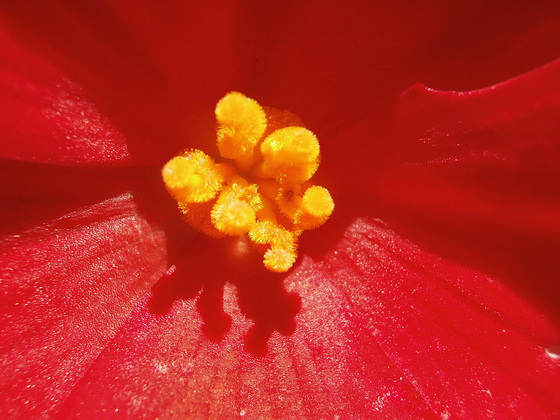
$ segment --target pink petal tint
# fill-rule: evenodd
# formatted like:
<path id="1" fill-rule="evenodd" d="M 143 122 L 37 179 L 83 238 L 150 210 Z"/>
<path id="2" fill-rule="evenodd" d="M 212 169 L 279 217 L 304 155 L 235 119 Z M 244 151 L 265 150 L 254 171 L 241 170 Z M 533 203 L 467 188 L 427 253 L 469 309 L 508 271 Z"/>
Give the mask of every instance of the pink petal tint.
<path id="1" fill-rule="evenodd" d="M 465 6 L 356 3 L 343 8 L 297 2 L 278 7 L 232 3 L 219 9 L 180 3 L 163 8 L 142 3 L 121 1 L 95 4 L 56 2 L 2 5 L 0 40 L 0 190 L 2 194 L 0 254 L 0 412 L 9 418 L 189 418 L 555 418 L 560 416 L 559 246 L 560 61 L 488 88 L 459 92 L 505 80 L 555 59 L 558 49 L 557 6 L 505 7 L 473 2 Z M 302 240 L 300 261 L 285 277 L 264 272 L 243 247 L 194 235 L 179 218 L 159 179 L 159 167 L 184 146 L 212 147 L 214 102 L 229 90 L 240 90 L 268 105 L 295 111 L 322 139 L 323 163 L 318 177 L 333 193 L 338 207 L 330 223 Z M 413 84 L 422 80 L 440 91 Z"/>

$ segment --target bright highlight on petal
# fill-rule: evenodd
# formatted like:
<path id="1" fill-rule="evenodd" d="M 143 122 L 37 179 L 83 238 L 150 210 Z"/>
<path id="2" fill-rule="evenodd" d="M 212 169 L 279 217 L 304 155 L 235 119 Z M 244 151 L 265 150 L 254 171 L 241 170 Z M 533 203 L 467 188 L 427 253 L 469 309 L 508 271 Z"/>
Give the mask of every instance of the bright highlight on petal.
<path id="1" fill-rule="evenodd" d="M 270 108 L 263 109 L 257 102 L 237 92 L 231 92 L 218 102 L 215 111 L 217 122 L 217 145 L 223 161 L 215 162 L 200 150 L 191 150 L 171 159 L 162 170 L 163 180 L 169 192 L 177 202 L 186 222 L 195 229 L 212 237 L 237 236 L 247 234 L 255 247 L 263 252 L 263 265 L 273 272 L 284 272 L 290 269 L 296 261 L 298 236 L 304 231 L 317 228 L 326 222 L 334 210 L 334 202 L 328 190 L 323 187 L 309 185 L 309 181 L 319 166 L 320 148 L 318 140 L 312 132 L 301 126 L 299 118 L 291 113 Z"/>

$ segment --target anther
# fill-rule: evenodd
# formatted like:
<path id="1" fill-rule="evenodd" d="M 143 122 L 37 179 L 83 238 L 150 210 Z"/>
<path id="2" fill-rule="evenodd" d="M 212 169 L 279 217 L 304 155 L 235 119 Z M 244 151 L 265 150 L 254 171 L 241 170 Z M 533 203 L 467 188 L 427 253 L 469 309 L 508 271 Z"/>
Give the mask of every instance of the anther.
<path id="1" fill-rule="evenodd" d="M 165 184 L 169 192 L 178 202 L 191 203 L 199 203 L 208 201 L 215 197 L 221 188 L 223 180 L 222 175 L 216 170 L 216 166 L 211 158 L 199 150 L 191 150 L 180 156 L 175 157 L 168 162 L 162 170 L 162 176 Z"/>
<path id="2" fill-rule="evenodd" d="M 297 248 L 296 237 L 294 233 L 276 224 L 269 221 L 257 222 L 249 232 L 250 239 L 257 244 L 266 244 L 271 247 L 264 253 L 263 262 L 265 267 L 272 271 L 279 272 L 285 272 L 291 267 L 297 258 Z"/>
<path id="3" fill-rule="evenodd" d="M 263 262 L 266 268 L 271 271 L 278 272 L 285 272 L 289 270 L 294 264 L 297 257 L 296 253 L 286 249 L 278 248 L 273 247 L 266 251 L 264 255 Z"/>
<path id="4" fill-rule="evenodd" d="M 328 218 L 332 213 L 334 209 L 334 202 L 329 192 L 326 188 L 319 186 L 312 186 L 305 191 L 302 200 L 302 209 L 309 214 L 317 217 Z"/>
<path id="5" fill-rule="evenodd" d="M 249 232 L 249 236 L 252 241 L 258 244 L 269 244 L 274 247 L 292 250 L 292 251 L 297 248 L 296 241 L 296 237 L 294 233 L 270 221 L 265 221 L 263 222 L 257 222 Z"/>
<path id="6" fill-rule="evenodd" d="M 325 188 L 318 186 L 312 186 L 306 190 L 301 201 L 301 211 L 297 216 L 297 220 L 296 224 L 299 229 L 306 230 L 314 229 L 324 224 L 328 219 L 334 210 L 334 202 L 328 190 Z"/>
<path id="7" fill-rule="evenodd" d="M 217 230 L 227 235 L 237 236 L 248 232 L 256 221 L 256 213 L 262 206 L 259 194 L 255 185 L 250 185 L 244 186 L 239 183 L 234 183 L 222 192 L 211 211 L 211 219 L 214 226 Z"/>
<path id="8" fill-rule="evenodd" d="M 217 139 L 218 148 L 222 157 L 244 162 L 252 159 L 255 146 L 266 131 L 267 123 L 266 115 L 261 106 L 255 101 L 238 92 L 231 92 L 219 101 L 215 109 L 215 113 L 218 124 Z"/>
<path id="9" fill-rule="evenodd" d="M 211 219 L 214 226 L 218 231 L 226 235 L 237 236 L 248 232 L 256 221 L 256 215 L 254 211 L 247 202 L 235 199 L 231 200 L 226 198 L 221 200 L 219 198 L 211 212 Z"/>
<path id="10" fill-rule="evenodd" d="M 310 179 L 318 168 L 320 148 L 319 143 L 315 135 L 310 131 L 301 127 L 287 127 L 275 131 L 266 138 L 261 145 L 260 149 L 263 157 L 263 170 L 273 178 L 282 183 L 291 182 L 304 182 Z"/>

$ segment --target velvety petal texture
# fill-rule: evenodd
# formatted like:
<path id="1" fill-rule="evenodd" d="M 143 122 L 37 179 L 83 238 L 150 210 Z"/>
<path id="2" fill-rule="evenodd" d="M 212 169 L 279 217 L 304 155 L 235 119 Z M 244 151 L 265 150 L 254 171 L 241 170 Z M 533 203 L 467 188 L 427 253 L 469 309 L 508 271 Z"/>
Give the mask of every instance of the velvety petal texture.
<path id="1" fill-rule="evenodd" d="M 0 347 L 1 359 L 0 392 L 2 396 L 0 410 L 6 418 L 45 417 L 54 413 L 60 403 L 66 399 L 71 389 L 111 339 L 124 320 L 166 269 L 165 235 L 138 214 L 138 207 L 129 193 L 92 205 L 84 206 L 52 221 L 3 237 L 0 241 Z"/>
<path id="2" fill-rule="evenodd" d="M 405 162 L 378 174 L 374 181 L 374 196 L 389 207 L 383 215 L 399 225 L 401 229 L 414 237 L 428 239 L 441 252 L 451 257 L 460 259 L 508 280 L 558 321 L 560 317 L 558 304 L 560 264 L 556 256 L 560 245 L 560 188 L 558 184 L 560 153 L 560 61 L 556 61 L 534 71 L 495 86 L 470 92 L 440 92 L 418 85 L 405 92 L 401 98 L 394 139 L 398 146 L 396 161 Z"/>
<path id="3" fill-rule="evenodd" d="M 399 197 L 409 206 L 413 205 L 425 207 L 427 212 L 445 212 L 448 217 L 468 216 L 495 223 L 512 230 L 531 232 L 560 239 L 560 221 L 555 216 L 560 210 L 557 181 L 560 175 L 558 164 L 560 160 L 560 126 L 560 60 L 525 75 L 492 87 L 470 92 L 445 92 L 432 90 L 421 85 L 414 86 L 402 95 L 398 123 L 402 143 L 398 149 L 406 163 L 378 182 L 394 196 Z"/>
<path id="4" fill-rule="evenodd" d="M 0 132 L 0 158 L 55 164 L 85 164 L 122 162 L 130 159 L 125 137 L 100 112 L 94 104 L 84 98 L 83 90 L 67 79 L 50 63 L 14 40 L 6 32 L 0 31 Z"/>
<path id="5" fill-rule="evenodd" d="M 251 353 L 251 325 L 239 310 L 238 289 L 230 284 L 225 287 L 223 310 L 233 318 L 232 328 L 219 343 L 210 340 L 201 328 L 200 302 L 195 299 L 176 301 L 165 316 L 154 315 L 146 301 L 140 305 L 76 386 L 60 412 L 62 417 L 145 418 L 245 418 L 530 418 L 545 418 L 560 414 L 560 363 L 546 353 L 546 348 L 560 340 L 557 329 L 496 280 L 481 273 L 444 260 L 404 239 L 379 221 L 358 219 L 345 233 L 343 238 L 321 262 L 305 258 L 285 281 L 287 289 L 301 297 L 302 307 L 296 318 L 295 332 L 286 337 L 274 332 L 269 342 L 267 355 L 259 357 Z"/>
<path id="6" fill-rule="evenodd" d="M 559 248 L 560 240 L 558 179 L 560 102 L 560 65 L 559 61 L 493 87 L 470 91 L 518 75 L 556 58 L 560 45 L 559 3 L 532 4 L 473 1 L 464 4 L 437 0 L 418 5 L 409 1 L 371 2 L 288 1 L 281 4 L 238 1 L 223 3 L 104 1 L 36 0 L 0 4 L 0 341 L 0 412 L 9 418 L 354 418 L 560 418 Z M 316 181 L 329 187 L 338 206 L 330 224 L 302 239 L 297 267 L 285 277 L 263 272 L 246 242 L 207 239 L 188 230 L 161 184 L 160 165 L 183 148 L 215 149 L 214 104 L 230 90 L 240 90 L 264 104 L 296 112 L 321 138 L 323 162 Z M 466 91 L 437 91 L 418 84 L 398 95 L 417 81 L 438 88 Z"/>

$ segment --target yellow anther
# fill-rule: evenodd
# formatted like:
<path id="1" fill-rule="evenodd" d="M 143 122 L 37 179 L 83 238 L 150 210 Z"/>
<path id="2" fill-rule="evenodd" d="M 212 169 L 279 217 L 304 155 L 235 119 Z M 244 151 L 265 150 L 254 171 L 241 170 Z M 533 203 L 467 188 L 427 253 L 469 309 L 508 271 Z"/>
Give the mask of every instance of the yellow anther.
<path id="1" fill-rule="evenodd" d="M 270 242 L 269 239 L 271 233 L 274 228 L 274 224 L 269 221 L 265 221 L 261 222 L 257 222 L 252 228 L 249 232 L 249 236 L 252 241 L 258 244 L 267 244 Z"/>
<path id="2" fill-rule="evenodd" d="M 211 214 L 211 219 L 214 226 L 218 231 L 230 236 L 237 236 L 248 232 L 256 220 L 256 215 L 254 210 L 249 205 L 249 204 L 241 200 L 234 200 L 232 201 L 219 199 L 212 209 Z"/>
<path id="3" fill-rule="evenodd" d="M 227 235 L 235 236 L 247 233 L 256 222 L 256 212 L 263 206 L 259 196 L 256 185 L 249 185 L 245 186 L 241 185 L 242 177 L 236 182 L 222 192 L 211 211 L 211 219 L 214 226 L 217 230 Z"/>
<path id="4" fill-rule="evenodd" d="M 271 271 L 276 272 L 286 272 L 292 267 L 295 262 L 297 258 L 297 254 L 289 250 L 278 248 L 273 247 L 265 252 L 263 260 L 265 267 Z"/>
<path id="5" fill-rule="evenodd" d="M 223 179 L 222 175 L 216 170 L 216 165 L 210 157 L 198 150 L 193 150 L 169 160 L 162 170 L 162 176 L 165 184 L 169 192 L 178 202 L 189 203 L 199 203 L 208 201 L 215 197 L 222 187 Z"/>
<path id="6" fill-rule="evenodd" d="M 238 92 L 231 92 L 221 99 L 216 106 L 215 113 L 218 124 L 217 140 L 219 151 L 222 157 L 230 159 L 239 159 L 244 160 L 252 157 L 254 148 L 266 130 L 267 124 L 267 120 L 266 115 L 261 106 L 255 101 Z"/>
<path id="7" fill-rule="evenodd" d="M 297 238 L 295 234 L 279 225 L 268 221 L 257 222 L 249 232 L 249 236 L 252 241 L 258 244 L 270 244 L 272 247 L 285 249 L 293 251 L 297 248 Z"/>
<path id="8" fill-rule="evenodd" d="M 291 113 L 270 108 L 263 108 L 255 101 L 237 92 L 231 92 L 218 102 L 215 113 L 218 124 L 217 133 L 218 148 L 223 159 L 217 163 L 199 150 L 191 150 L 170 160 L 161 171 L 166 188 L 175 199 L 186 222 L 195 229 L 212 237 L 237 236 L 247 234 L 256 249 L 263 254 L 264 267 L 275 272 L 284 272 L 290 269 L 296 261 L 299 235 L 305 230 L 316 228 L 324 223 L 333 212 L 334 203 L 330 194 L 325 188 L 316 186 L 308 187 L 308 182 L 317 169 L 320 158 L 319 144 L 315 135 L 304 127 L 298 117 Z"/>
<path id="9" fill-rule="evenodd" d="M 296 237 L 294 233 L 278 225 L 268 221 L 263 222 L 257 222 L 249 232 L 250 239 L 257 244 L 267 244 L 271 247 L 264 253 L 263 262 L 265 267 L 272 271 L 279 272 L 285 272 L 291 268 L 297 258 L 297 248 Z"/>
<path id="10" fill-rule="evenodd" d="M 247 202 L 253 210 L 257 211 L 262 208 L 262 200 L 259 191 L 258 185 L 254 184 L 250 184 L 243 178 L 238 176 L 230 179 L 230 185 L 227 190 L 227 195 L 228 193 L 230 197 L 234 197 L 240 200 Z"/>
<path id="11" fill-rule="evenodd" d="M 334 202 L 329 192 L 326 188 L 318 186 L 312 186 L 306 190 L 301 201 L 301 208 L 295 218 L 295 223 L 297 228 L 303 230 L 310 230 L 321 226 L 328 220 L 334 209 Z"/>
<path id="12" fill-rule="evenodd" d="M 310 131 L 301 127 L 287 127 L 275 131 L 266 138 L 261 145 L 261 153 L 263 157 L 263 163 L 262 170 L 273 178 L 282 183 L 289 182 L 304 182 L 310 179 L 317 169 L 319 164 L 319 156 L 320 150 L 319 143 L 315 135 Z"/>
<path id="13" fill-rule="evenodd" d="M 334 209 L 334 202 L 329 192 L 326 188 L 319 186 L 312 186 L 305 191 L 302 200 L 302 209 L 304 212 L 317 217 L 328 218 L 332 213 Z"/>

